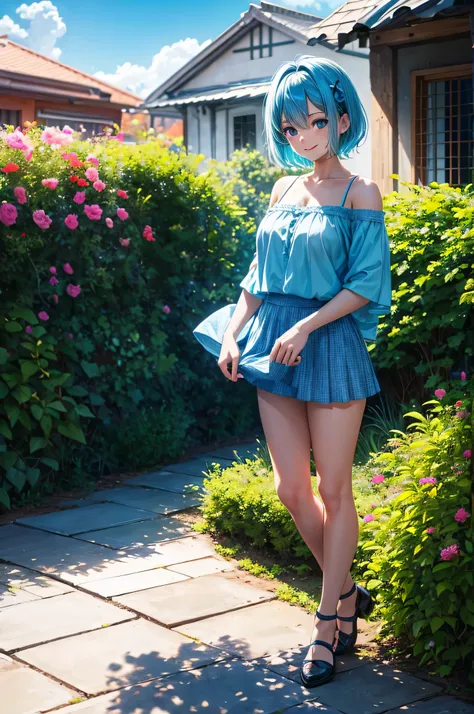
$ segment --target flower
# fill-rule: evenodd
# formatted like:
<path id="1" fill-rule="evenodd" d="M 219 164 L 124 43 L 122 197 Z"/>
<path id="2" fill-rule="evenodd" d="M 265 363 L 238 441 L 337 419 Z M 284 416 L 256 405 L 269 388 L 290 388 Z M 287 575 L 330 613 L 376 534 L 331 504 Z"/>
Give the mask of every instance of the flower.
<path id="1" fill-rule="evenodd" d="M 90 183 L 86 180 L 82 178 L 79 178 L 77 182 L 78 186 L 82 187 L 90 185 L 88 184 Z"/>
<path id="2" fill-rule="evenodd" d="M 442 399 L 448 393 L 443 389 L 438 389 L 433 393 L 440 399 Z"/>
<path id="3" fill-rule="evenodd" d="M 470 517 L 470 514 L 462 507 L 460 508 L 459 508 L 454 517 L 456 521 L 462 523 Z"/>
<path id="4" fill-rule="evenodd" d="M 44 311 L 42 311 L 38 313 L 38 317 L 42 320 L 45 321 L 49 320 L 49 314 Z"/>
<path id="5" fill-rule="evenodd" d="M 456 544 L 454 544 L 442 550 L 441 551 L 440 555 L 442 560 L 450 560 L 454 557 L 460 554 L 459 546 Z"/>
<path id="6" fill-rule="evenodd" d="M 78 204 L 83 204 L 86 198 L 86 195 L 84 191 L 82 192 L 78 192 L 80 191 L 76 192 L 73 198 L 73 201 Z"/>
<path id="7" fill-rule="evenodd" d="M 31 334 L 32 332 L 32 327 L 31 325 L 27 325 L 25 329 L 25 331 L 27 334 Z"/>
<path id="8" fill-rule="evenodd" d="M 57 272 L 57 271 L 56 267 L 52 266 L 50 266 L 49 271 L 50 272 L 53 274 L 56 274 Z"/>
<path id="9" fill-rule="evenodd" d="M 376 517 L 372 514 L 368 514 L 363 518 L 363 522 L 366 523 L 373 521 L 375 518 Z"/>
<path id="10" fill-rule="evenodd" d="M 76 286 L 70 283 L 67 286 L 66 290 L 68 294 L 72 297 L 76 297 L 80 294 L 81 290 L 80 285 Z"/>
<path id="11" fill-rule="evenodd" d="M 151 226 L 147 225 L 144 228 L 142 236 L 148 241 L 153 241 L 157 240 L 153 237 L 152 229 Z"/>
<path id="12" fill-rule="evenodd" d="M 106 184 L 100 180 L 96 180 L 93 184 L 93 188 L 97 191 L 99 192 L 103 191 L 106 187 Z"/>
<path id="13" fill-rule="evenodd" d="M 461 411 L 457 411 L 455 415 L 458 418 L 464 418 L 470 415 L 470 412 L 463 410 Z"/>
<path id="14" fill-rule="evenodd" d="M 112 219 L 109 217 L 107 217 L 105 221 L 108 228 L 113 228 L 114 224 Z"/>
<path id="15" fill-rule="evenodd" d="M 46 214 L 45 214 L 44 210 L 37 210 L 33 212 L 33 219 L 37 226 L 43 230 L 48 229 L 52 222 L 51 218 Z"/>
<path id="16" fill-rule="evenodd" d="M 117 191 L 117 196 L 124 199 L 128 199 L 129 198 L 128 194 L 125 190 L 119 189 Z"/>
<path id="17" fill-rule="evenodd" d="M 127 247 L 128 247 L 130 243 L 130 239 L 122 238 L 122 236 L 119 240 L 122 246 Z"/>
<path id="18" fill-rule="evenodd" d="M 79 181 L 79 177 L 75 175 L 71 175 L 70 177 L 70 181 L 74 183 L 78 182 Z"/>
<path id="19" fill-rule="evenodd" d="M 24 151 L 28 150 L 29 146 L 26 144 L 25 137 L 22 132 L 18 127 L 15 131 L 6 135 L 6 142 L 10 148 L 17 149 Z"/>
<path id="20" fill-rule="evenodd" d="M 69 263 L 65 263 L 63 266 L 63 270 L 68 274 L 73 274 L 74 272 L 73 268 L 71 266 Z"/>
<path id="21" fill-rule="evenodd" d="M 163 306 L 163 312 L 166 312 L 164 313 L 169 314 L 170 310 L 170 307 L 168 305 L 164 305 L 166 306 Z"/>
<path id="22" fill-rule="evenodd" d="M 57 304 L 58 304 L 59 298 L 57 294 L 54 294 L 51 296 L 54 303 Z"/>
<path id="23" fill-rule="evenodd" d="M 42 185 L 48 188 L 52 189 L 56 189 L 59 182 L 58 179 L 54 178 L 46 178 L 42 180 Z"/>
<path id="24" fill-rule="evenodd" d="M 19 186 L 14 188 L 14 194 L 19 204 L 23 204 L 27 202 L 27 198 L 25 189 Z"/>
<path id="25" fill-rule="evenodd" d="M 121 208 L 117 208 L 116 214 L 119 219 L 123 221 L 127 219 L 129 216 L 128 212 L 125 209 Z"/>
<path id="26" fill-rule="evenodd" d="M 90 168 L 86 169 L 85 174 L 86 178 L 94 182 L 98 180 L 99 176 L 97 169 L 94 167 L 88 167 Z"/>
<path id="27" fill-rule="evenodd" d="M 64 222 L 67 227 L 72 230 L 76 230 L 79 224 L 78 219 L 76 214 L 67 214 L 69 215 L 65 218 Z"/>
<path id="28" fill-rule="evenodd" d="M 432 639 L 428 644 L 429 647 L 431 647 L 435 646 L 435 643 Z"/>
<path id="29" fill-rule="evenodd" d="M 54 148 L 58 148 L 66 145 L 72 143 L 73 139 L 72 135 L 61 131 L 56 127 L 46 127 L 42 133 L 41 138 L 42 141 L 50 145 Z"/>
<path id="30" fill-rule="evenodd" d="M 437 480 L 435 477 L 424 477 L 419 479 L 419 484 L 421 485 L 429 483 L 434 484 L 438 481 Z"/>
<path id="31" fill-rule="evenodd" d="M 54 286 L 59 282 L 57 278 L 55 276 L 51 276 L 51 278 L 49 280 L 50 284 Z"/>
<path id="32" fill-rule="evenodd" d="M 2 203 L 0 206 L 0 222 L 7 226 L 10 226 L 16 223 L 18 212 L 15 206 L 11 204 L 7 203 Z"/>
<path id="33" fill-rule="evenodd" d="M 100 220 L 103 212 L 99 205 L 95 204 L 89 205 L 86 204 L 84 207 L 84 211 L 90 220 Z"/>
<path id="34" fill-rule="evenodd" d="M 463 371 L 461 371 L 460 379 L 463 381 L 467 380 L 466 379 L 466 373 Z"/>
<path id="35" fill-rule="evenodd" d="M 374 476 L 373 476 L 371 480 L 372 483 L 377 484 L 382 483 L 385 479 L 385 478 L 382 474 L 378 474 Z"/>
<path id="36" fill-rule="evenodd" d="M 100 165 L 99 164 L 99 160 L 93 154 L 89 154 L 86 159 L 86 161 L 87 161 L 94 164 L 96 166 Z"/>
<path id="37" fill-rule="evenodd" d="M 455 406 L 459 407 L 462 406 L 462 400 L 459 400 L 455 402 Z"/>
<path id="38" fill-rule="evenodd" d="M 1 169 L 3 173 L 11 173 L 17 171 L 20 167 L 16 163 L 10 162 L 7 164 Z"/>
<path id="39" fill-rule="evenodd" d="M 371 504 L 370 505 L 371 508 L 375 508 L 376 506 L 377 505 L 373 503 Z"/>
<path id="40" fill-rule="evenodd" d="M 73 134 L 73 129 L 67 125 L 65 125 L 62 130 L 63 133 L 66 134 Z"/>
<path id="41" fill-rule="evenodd" d="M 435 527 L 431 526 L 432 527 L 428 527 L 426 530 L 427 533 L 431 534 L 435 532 Z"/>
<path id="42" fill-rule="evenodd" d="M 471 457 L 471 450 L 468 449 L 463 452 L 463 457 L 467 458 L 465 459 L 470 459 Z"/>

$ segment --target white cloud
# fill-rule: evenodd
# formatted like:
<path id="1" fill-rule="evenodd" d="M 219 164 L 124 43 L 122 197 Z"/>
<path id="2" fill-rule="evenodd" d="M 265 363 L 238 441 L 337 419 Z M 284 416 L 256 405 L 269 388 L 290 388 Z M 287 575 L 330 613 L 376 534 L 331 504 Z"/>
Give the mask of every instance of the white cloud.
<path id="1" fill-rule="evenodd" d="M 65 35 L 67 29 L 65 24 L 59 14 L 57 7 L 49 0 L 43 0 L 40 2 L 34 2 L 29 5 L 24 3 L 17 8 L 16 12 L 22 20 L 26 20 L 29 22 L 28 33 L 28 46 L 32 49 L 38 52 L 54 59 L 58 59 L 61 53 L 61 49 L 56 46 L 56 41 Z"/>
<path id="2" fill-rule="evenodd" d="M 196 55 L 211 43 L 210 39 L 199 44 L 197 40 L 189 37 L 172 44 L 163 46 L 158 53 L 153 56 L 150 66 L 146 67 L 128 62 L 117 66 L 115 73 L 96 72 L 94 75 L 97 79 L 107 82 L 145 98 L 155 89 Z"/>
<path id="3" fill-rule="evenodd" d="M 0 34 L 8 34 L 12 38 L 24 39 L 28 36 L 28 32 L 7 15 L 4 15 L 0 20 Z"/>

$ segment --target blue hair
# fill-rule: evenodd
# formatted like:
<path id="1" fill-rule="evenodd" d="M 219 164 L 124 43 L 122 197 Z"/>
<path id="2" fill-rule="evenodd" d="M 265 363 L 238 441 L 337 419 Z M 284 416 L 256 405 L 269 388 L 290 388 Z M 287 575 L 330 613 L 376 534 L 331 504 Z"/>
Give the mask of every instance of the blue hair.
<path id="1" fill-rule="evenodd" d="M 285 62 L 273 75 L 270 88 L 265 97 L 263 105 L 264 143 L 271 162 L 283 168 L 314 168 L 314 162 L 301 156 L 294 151 L 281 130 L 282 116 L 294 127 L 307 128 L 308 107 L 307 98 L 322 111 L 326 113 L 328 120 L 328 140 L 330 151 L 342 158 L 348 158 L 351 152 L 365 140 L 368 130 L 368 120 L 367 115 L 352 81 L 342 67 L 332 60 L 308 55 L 297 55 L 294 61 Z M 345 113 L 349 114 L 350 126 L 344 133 L 337 135 L 337 120 Z"/>

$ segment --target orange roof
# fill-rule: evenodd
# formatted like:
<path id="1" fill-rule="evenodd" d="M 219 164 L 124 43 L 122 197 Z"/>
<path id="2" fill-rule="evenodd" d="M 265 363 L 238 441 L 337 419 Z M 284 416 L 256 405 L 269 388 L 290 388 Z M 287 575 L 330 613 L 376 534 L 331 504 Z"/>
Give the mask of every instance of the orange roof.
<path id="1" fill-rule="evenodd" d="M 51 79 L 79 84 L 99 89 L 111 93 L 110 103 L 133 107 L 141 104 L 143 100 L 139 97 L 131 93 L 99 80 L 92 76 L 40 54 L 30 49 L 8 39 L 7 35 L 1 35 L 0 40 L 0 70 L 46 79 Z"/>

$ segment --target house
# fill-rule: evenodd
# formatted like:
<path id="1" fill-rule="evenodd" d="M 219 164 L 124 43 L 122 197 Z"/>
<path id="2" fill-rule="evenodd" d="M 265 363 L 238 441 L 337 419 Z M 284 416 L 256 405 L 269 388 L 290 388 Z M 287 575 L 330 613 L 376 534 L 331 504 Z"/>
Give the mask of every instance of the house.
<path id="1" fill-rule="evenodd" d="M 398 188 L 398 181 L 389 177 L 391 173 L 399 174 L 400 179 L 422 185 L 435 181 L 460 186 L 474 182 L 473 48 L 474 44 L 474 0 L 390 0 L 383 2 L 350 0 L 320 23 L 318 39 L 338 44 L 340 48 L 351 46 L 369 47 L 370 71 L 372 94 L 372 141 L 377 148 L 372 157 L 372 177 L 385 193 Z"/>
<path id="2" fill-rule="evenodd" d="M 67 124 L 76 131 L 82 131 L 84 138 L 100 133 L 106 125 L 121 124 L 122 110 L 137 107 L 141 104 L 142 99 L 126 91 L 116 88 L 80 71 L 37 53 L 8 39 L 8 35 L 1 35 L 0 40 L 0 124 L 11 124 L 21 127 L 25 121 L 36 121 L 40 124 L 51 126 Z"/>
<path id="3" fill-rule="evenodd" d="M 322 18 L 308 13 L 295 11 L 267 2 L 257 5 L 252 3 L 236 22 L 150 94 L 142 104 L 158 122 L 163 123 L 163 118 L 183 117 L 184 143 L 188 151 L 203 154 L 208 158 L 227 160 L 234 151 L 248 145 L 264 153 L 262 113 L 264 97 L 269 88 L 272 75 L 285 61 L 292 60 L 299 54 L 308 54 L 332 59 L 340 64 L 350 76 L 369 114 L 371 105 L 368 48 L 358 48 L 358 42 L 347 43 L 343 49 L 338 48 L 337 36 L 333 42 L 317 39 L 317 29 Z M 353 172 L 369 176 L 371 171 L 371 132 L 356 154 L 344 163 Z M 206 160 L 200 165 L 206 169 Z"/>

